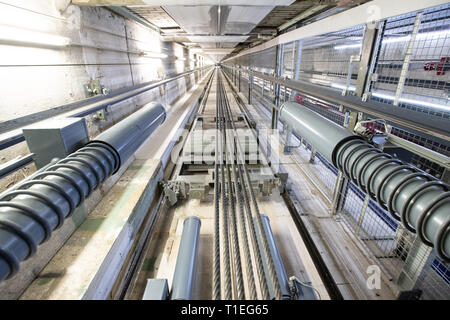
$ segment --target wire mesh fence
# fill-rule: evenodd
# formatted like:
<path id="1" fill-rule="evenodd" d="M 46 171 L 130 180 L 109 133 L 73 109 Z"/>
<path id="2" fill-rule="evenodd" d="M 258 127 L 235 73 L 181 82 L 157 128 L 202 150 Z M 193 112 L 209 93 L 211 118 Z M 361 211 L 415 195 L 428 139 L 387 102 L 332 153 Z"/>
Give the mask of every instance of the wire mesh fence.
<path id="1" fill-rule="evenodd" d="M 371 97 L 382 102 L 396 104 L 400 107 L 448 119 L 450 114 L 449 99 L 450 85 L 449 81 L 450 61 L 450 3 L 419 12 L 415 12 L 387 19 L 384 23 L 382 32 L 380 50 L 376 60 L 374 72 L 376 81 L 372 83 Z"/>
<path id="2" fill-rule="evenodd" d="M 301 41 L 301 53 L 299 58 L 299 80 L 304 80 L 316 84 L 329 86 L 338 89 L 343 89 L 347 84 L 347 77 L 350 76 L 350 86 L 354 87 L 356 83 L 357 73 L 359 66 L 359 61 L 351 62 L 351 57 L 360 54 L 362 39 L 363 39 L 364 25 L 359 25 L 347 29 L 308 38 Z"/>

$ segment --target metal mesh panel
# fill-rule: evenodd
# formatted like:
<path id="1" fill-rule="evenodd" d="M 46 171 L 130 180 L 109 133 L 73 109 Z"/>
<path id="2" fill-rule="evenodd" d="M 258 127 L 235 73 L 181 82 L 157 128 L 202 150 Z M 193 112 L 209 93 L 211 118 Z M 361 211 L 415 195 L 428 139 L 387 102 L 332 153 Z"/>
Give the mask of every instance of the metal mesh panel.
<path id="1" fill-rule="evenodd" d="M 379 56 L 376 63 L 374 72 L 378 80 L 372 84 L 372 98 L 388 103 L 395 103 L 396 99 L 398 106 L 415 111 L 422 112 L 441 117 L 449 118 L 450 113 L 449 98 L 450 85 L 449 81 L 450 61 L 450 4 L 425 10 L 421 13 L 412 13 L 388 19 L 385 23 Z M 414 24 L 420 21 L 416 32 L 414 32 Z"/>
<path id="2" fill-rule="evenodd" d="M 450 270 L 436 258 L 436 256 L 433 252 L 428 258 L 424 267 L 419 277 L 415 287 L 417 289 L 422 290 L 422 299 L 441 299 L 450 300 Z"/>
<path id="3" fill-rule="evenodd" d="M 446 145 L 407 131 L 398 128 L 392 127 L 391 133 L 404 139 L 425 147 L 429 149 L 440 153 L 445 155 L 450 156 L 450 146 Z M 431 161 L 414 154 L 410 162 L 415 166 L 439 179 L 442 179 L 445 168 Z"/>
<path id="4" fill-rule="evenodd" d="M 294 42 L 287 43 L 282 45 L 283 49 L 282 50 L 282 56 L 283 54 L 282 61 L 281 76 L 284 77 L 290 78 L 294 78 L 295 70 L 295 57 L 297 48 L 296 47 L 296 41 L 292 41 Z"/>
<path id="5" fill-rule="evenodd" d="M 300 65 L 299 79 L 322 85 L 325 85 L 341 89 L 345 88 L 351 56 L 359 54 L 362 42 L 364 26 L 360 25 L 351 28 L 318 36 L 308 38 L 302 41 L 302 47 Z M 351 84 L 355 85 L 359 63 L 354 61 L 351 78 Z"/>

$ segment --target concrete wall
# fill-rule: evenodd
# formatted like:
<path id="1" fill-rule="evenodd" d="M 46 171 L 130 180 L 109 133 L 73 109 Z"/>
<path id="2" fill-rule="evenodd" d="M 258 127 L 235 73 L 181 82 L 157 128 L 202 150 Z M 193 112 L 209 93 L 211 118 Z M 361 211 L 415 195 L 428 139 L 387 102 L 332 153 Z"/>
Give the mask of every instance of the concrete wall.
<path id="1" fill-rule="evenodd" d="M 98 7 L 78 7 L 65 0 L 9 0 L 0 2 L 0 30 L 6 26 L 14 28 L 7 33 L 15 38 L 15 32 L 20 33 L 24 31 L 39 32 L 33 34 L 37 42 L 43 33 L 70 39 L 72 45 L 58 48 L 26 44 L 0 44 L 0 122 L 10 120 L 71 102 L 85 99 L 87 95 L 84 86 L 91 80 L 99 80 L 101 85 L 110 91 L 150 81 L 157 81 L 188 70 L 197 65 L 193 54 L 180 44 L 161 41 L 159 34 L 131 20 L 126 19 L 104 8 Z M 132 112 L 143 104 L 156 100 L 169 104 L 173 103 L 197 81 L 196 76 L 191 75 L 107 108 L 106 121 L 96 121 L 93 116 L 86 117 L 91 138 Z M 25 142 L 0 152 L 0 164 L 29 152 Z M 33 164 L 0 181 L 0 191 L 20 180 L 34 170 Z M 168 55 L 165 59 L 143 57 L 135 53 L 143 51 L 159 52 Z"/>

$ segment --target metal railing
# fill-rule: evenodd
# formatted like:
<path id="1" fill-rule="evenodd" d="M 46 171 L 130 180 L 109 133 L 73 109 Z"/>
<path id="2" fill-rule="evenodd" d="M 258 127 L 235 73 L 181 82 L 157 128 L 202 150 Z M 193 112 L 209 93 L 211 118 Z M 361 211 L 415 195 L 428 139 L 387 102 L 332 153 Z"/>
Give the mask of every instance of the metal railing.
<path id="1" fill-rule="evenodd" d="M 25 141 L 24 136 L 22 132 L 22 128 L 27 125 L 69 112 L 71 117 L 85 117 L 100 110 L 161 86 L 196 72 L 203 73 L 203 70 L 210 68 L 212 66 L 206 66 L 177 74 L 173 77 L 159 81 L 153 81 L 130 87 L 117 90 L 106 95 L 96 96 L 56 107 L 51 109 L 23 117 L 24 118 L 31 118 L 32 120 L 23 120 L 19 122 L 15 119 L 6 121 L 0 123 L 0 151 Z M 14 159 L 0 166 L 0 179 L 8 175 L 33 162 L 33 155 L 29 154 L 18 159 Z"/>

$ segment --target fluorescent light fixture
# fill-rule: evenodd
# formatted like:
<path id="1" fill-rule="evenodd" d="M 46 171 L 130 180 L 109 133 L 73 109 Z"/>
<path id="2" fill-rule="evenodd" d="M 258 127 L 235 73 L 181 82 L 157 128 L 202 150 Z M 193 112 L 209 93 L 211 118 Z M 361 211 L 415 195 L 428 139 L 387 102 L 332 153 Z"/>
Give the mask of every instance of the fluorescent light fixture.
<path id="1" fill-rule="evenodd" d="M 435 38 L 438 38 L 442 36 L 446 36 L 450 34 L 450 30 L 447 30 L 443 31 L 437 31 L 433 32 L 421 33 L 417 34 L 415 39 L 418 40 L 435 40 Z M 382 44 L 384 44 L 402 42 L 410 41 L 411 35 L 407 35 L 407 36 L 396 37 L 392 37 L 388 39 L 384 39 L 382 40 Z M 334 49 L 339 50 L 341 50 L 349 48 L 356 48 L 361 47 L 362 43 L 355 43 L 357 44 L 340 45 L 334 46 Z"/>
<path id="2" fill-rule="evenodd" d="M 176 60 L 181 61 L 186 61 L 186 58 L 181 57 L 177 57 Z"/>
<path id="3" fill-rule="evenodd" d="M 334 47 L 334 49 L 339 50 L 341 50 L 349 48 L 357 48 L 361 47 L 361 44 L 359 43 L 355 44 L 341 45 L 339 45 Z"/>
<path id="4" fill-rule="evenodd" d="M 350 85 L 348 88 L 344 85 L 337 84 L 335 83 L 331 83 L 331 87 L 344 90 L 345 89 L 350 91 L 354 91 L 355 89 L 355 87 Z"/>
<path id="5" fill-rule="evenodd" d="M 424 101 L 419 101 L 414 99 L 404 98 L 400 98 L 398 102 L 402 102 L 419 106 L 421 106 L 440 109 L 447 111 L 449 111 L 450 110 L 450 106 L 442 105 Z M 392 95 L 390 95 L 378 93 L 372 93 L 372 96 L 382 99 L 390 100 L 394 100 L 396 98 Z"/>
<path id="6" fill-rule="evenodd" d="M 27 30 L 3 25 L 0 25 L 0 43 L 13 44 L 28 44 L 37 46 L 58 47 L 62 47 L 70 45 L 70 39 L 62 36 Z"/>
<path id="7" fill-rule="evenodd" d="M 165 54 L 160 53 L 156 52 L 142 52 L 141 51 L 140 56 L 148 58 L 163 59 L 167 58 L 167 55 Z"/>

